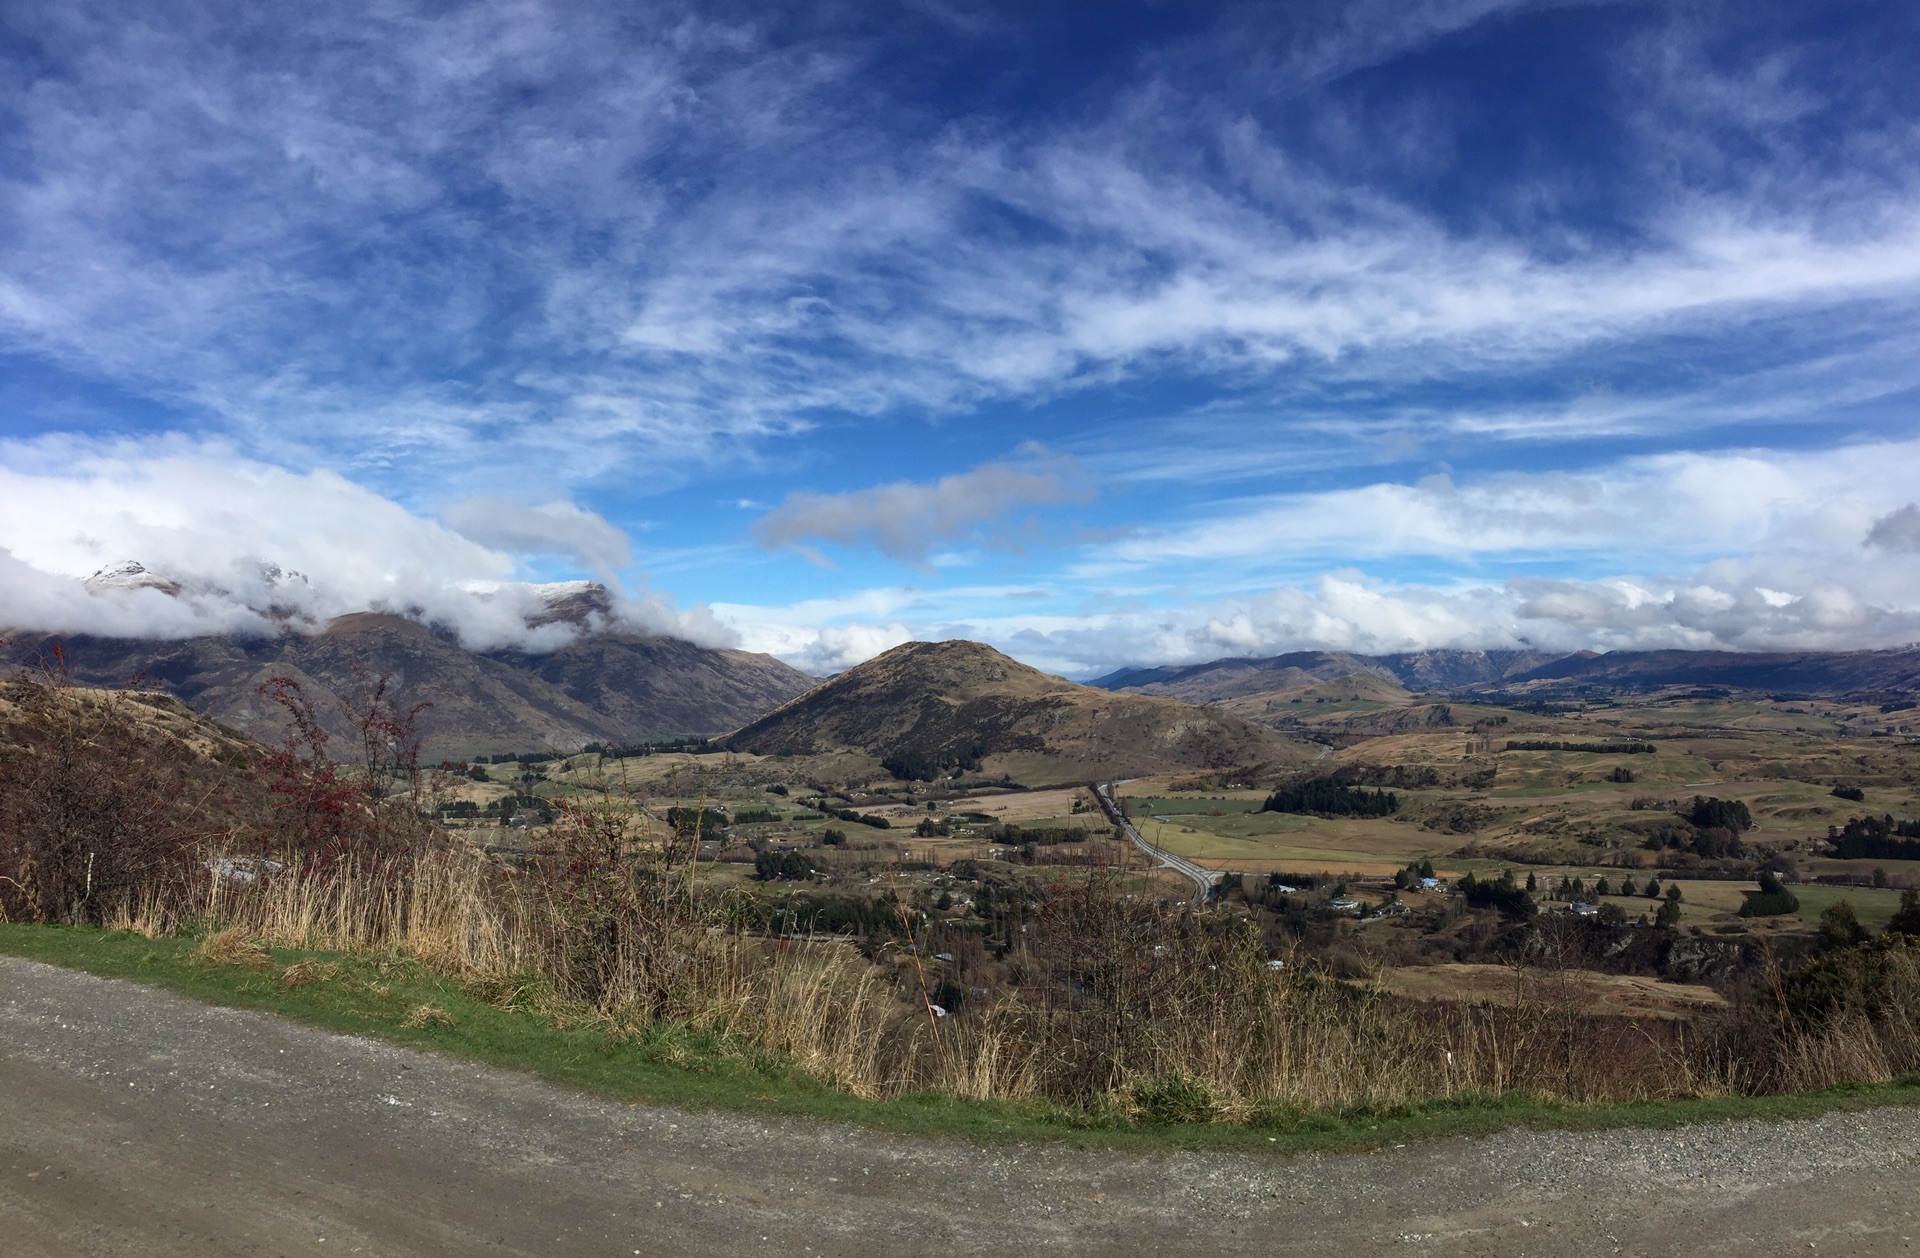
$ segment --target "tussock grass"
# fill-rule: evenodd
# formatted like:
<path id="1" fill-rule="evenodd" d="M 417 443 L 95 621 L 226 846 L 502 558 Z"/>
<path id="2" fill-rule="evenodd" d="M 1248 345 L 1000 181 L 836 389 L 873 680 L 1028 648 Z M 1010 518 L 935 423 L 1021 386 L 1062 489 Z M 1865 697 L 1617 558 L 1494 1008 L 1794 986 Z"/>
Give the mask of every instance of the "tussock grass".
<path id="1" fill-rule="evenodd" d="M 656 1023 L 642 1032 L 619 1030 L 602 1017 L 556 1018 L 554 999 L 540 984 L 438 975 L 412 958 L 385 952 L 332 955 L 273 949 L 273 969 L 206 965 L 194 957 L 199 939 L 14 923 L 0 925 L 0 952 L 167 987 L 200 1000 L 273 1012 L 330 1030 L 376 1037 L 515 1069 L 613 1098 L 860 1123 L 877 1129 L 990 1141 L 1041 1141 L 1112 1148 L 1222 1148 L 1261 1152 L 1366 1149 L 1419 1138 L 1486 1133 L 1513 1126 L 1584 1129 L 1618 1126 L 1655 1126 L 1741 1118 L 1787 1119 L 1888 1104 L 1920 1104 L 1920 1077 L 1776 1097 L 1739 1096 L 1647 1102 L 1567 1104 L 1525 1096 L 1458 1093 L 1449 1100 L 1393 1106 L 1297 1109 L 1279 1105 L 1260 1107 L 1240 1123 L 1222 1122 L 1214 1095 L 1189 1079 L 1142 1085 L 1111 1105 L 1089 1108 L 919 1092 L 884 1101 L 859 1097 L 828 1085 L 777 1055 L 683 1024 Z M 443 1010 L 451 1021 L 408 1022 L 422 1004 Z"/>
<path id="2" fill-rule="evenodd" d="M 503 869 L 476 852 L 445 845 L 365 866 L 293 867 L 249 883 L 211 880 L 196 905 L 145 914 L 143 937 L 162 916 L 205 932 L 195 954 L 205 964 L 261 968 L 268 948 L 406 959 L 492 1007 L 635 1042 L 678 1027 L 719 1051 L 779 1060 L 801 1075 L 852 1097 L 879 1102 L 932 1093 L 977 1102 L 1050 1105 L 1144 1122 L 1261 1123 L 1263 1116 L 1386 1111 L 1499 1097 L 1552 1105 L 1665 1102 L 1815 1090 L 1845 1083 L 1886 1083 L 1920 1068 L 1920 1027 L 1906 994 L 1920 995 L 1920 960 L 1911 949 L 1887 949 L 1873 984 L 1894 997 L 1810 1013 L 1775 1007 L 1714 1020 L 1659 1022 L 1585 1014 L 1581 994 L 1543 969 L 1530 980 L 1526 999 L 1495 1006 L 1409 1002 L 1326 976 L 1301 957 L 1273 969 L 1255 938 L 1229 923 L 1127 900 L 1103 872 L 1057 889 L 1037 934 L 1031 980 L 1014 994 L 935 1019 L 912 972 L 837 944 L 765 939 L 746 930 L 660 850 L 620 841 L 610 877 L 565 878 Z M 281 973 L 287 991 L 331 976 L 304 962 Z"/>

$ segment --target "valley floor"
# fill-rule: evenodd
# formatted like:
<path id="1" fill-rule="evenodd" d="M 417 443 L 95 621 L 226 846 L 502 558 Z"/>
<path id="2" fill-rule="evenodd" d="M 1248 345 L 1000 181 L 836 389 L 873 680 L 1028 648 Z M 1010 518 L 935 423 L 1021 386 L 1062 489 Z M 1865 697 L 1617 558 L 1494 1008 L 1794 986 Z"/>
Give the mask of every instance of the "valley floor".
<path id="1" fill-rule="evenodd" d="M 0 1228 L 8 1255 L 101 1254 L 828 1254 L 1051 1252 L 1097 1254 L 1373 1254 L 1388 1245 L 1446 1254 L 1912 1253 L 1920 1109 L 1876 1108 L 1786 1122 L 1724 1121 L 1663 1130 L 1529 1131 L 1426 1141 L 1360 1154 L 1143 1153 L 921 1139 L 834 1125 L 620 1103 L 582 1095 L 503 1070 L 314 1029 L 268 1015 L 208 1006 L 152 988 L 0 956 Z"/>

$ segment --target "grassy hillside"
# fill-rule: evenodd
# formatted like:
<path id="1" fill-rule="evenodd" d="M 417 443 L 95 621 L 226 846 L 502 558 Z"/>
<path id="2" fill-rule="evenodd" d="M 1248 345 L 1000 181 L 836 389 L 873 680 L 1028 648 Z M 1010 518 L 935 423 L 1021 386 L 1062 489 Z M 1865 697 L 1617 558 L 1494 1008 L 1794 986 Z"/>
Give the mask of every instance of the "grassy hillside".
<path id="1" fill-rule="evenodd" d="M 1307 748 L 1226 712 L 1159 697 L 1105 692 L 1040 672 L 976 642 L 906 643 L 841 675 L 728 736 L 725 745 L 744 752 L 811 755 L 839 749 L 885 758 L 906 751 L 925 758 L 943 772 L 1004 773 L 1027 785 L 1188 769 L 1254 776 L 1311 759 Z"/>

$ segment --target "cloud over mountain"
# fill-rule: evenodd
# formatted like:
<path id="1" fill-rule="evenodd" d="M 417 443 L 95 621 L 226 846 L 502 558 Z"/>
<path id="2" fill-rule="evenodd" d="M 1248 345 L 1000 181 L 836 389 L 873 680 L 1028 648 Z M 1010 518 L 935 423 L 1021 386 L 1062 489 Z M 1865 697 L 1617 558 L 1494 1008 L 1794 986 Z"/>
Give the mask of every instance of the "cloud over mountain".
<path id="1" fill-rule="evenodd" d="M 237 456 L 221 446 L 169 440 L 158 444 L 46 442 L 8 447 L 0 482 L 0 616 L 11 629 L 167 638 L 311 628 L 339 615 L 370 609 L 390 611 L 446 628 L 475 649 L 512 645 L 548 649 L 577 635 L 580 624 L 546 617 L 552 588 L 524 578 L 516 558 L 323 469 L 299 473 Z M 626 539 L 603 520 L 566 503 L 528 509 L 507 502 L 481 515 L 483 538 L 518 552 L 619 559 Z M 731 636 L 698 608 L 683 613 L 662 595 L 614 596 L 606 607 L 606 622 L 727 646 Z"/>

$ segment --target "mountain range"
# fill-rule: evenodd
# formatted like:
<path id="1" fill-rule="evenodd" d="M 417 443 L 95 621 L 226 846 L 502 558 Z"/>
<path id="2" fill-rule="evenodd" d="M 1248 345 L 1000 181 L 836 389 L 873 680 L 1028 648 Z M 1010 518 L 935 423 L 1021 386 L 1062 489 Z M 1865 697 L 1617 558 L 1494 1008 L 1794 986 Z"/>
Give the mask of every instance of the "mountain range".
<path id="1" fill-rule="evenodd" d="M 167 692 L 203 714 L 252 737 L 272 742 L 284 731 L 284 713 L 259 690 L 277 676 L 299 682 L 331 734 L 349 738 L 354 732 L 352 712 L 378 678 L 388 678 L 389 696 L 402 710 L 430 702 L 418 717 L 423 752 L 429 760 L 535 750 L 573 751 L 591 742 L 622 743 L 660 735 L 717 733 L 736 728 L 813 686 L 817 680 L 765 654 L 702 647 L 677 638 L 602 628 L 607 593 L 592 582 L 554 587 L 528 621 L 531 628 L 564 622 L 578 629 L 573 639 L 546 653 L 517 648 L 470 651 L 452 635 L 398 615 L 368 612 L 336 617 L 317 631 L 160 640 L 15 633 L 8 650 L 10 664 L 47 659 L 56 646 L 74 682 L 103 687 L 137 686 Z M 122 572 L 120 581 L 141 581 L 147 574 Z"/>
<path id="2" fill-rule="evenodd" d="M 1192 703 L 1211 703 L 1308 685 L 1355 674 L 1372 674 L 1416 692 L 1520 691 L 1540 694 L 1583 689 L 1646 691 L 1671 686 L 1693 686 L 1817 695 L 1904 692 L 1920 689 L 1920 647 L 1888 650 L 1840 652 L 1737 652 L 1680 650 L 1558 653 L 1521 650 L 1438 650 L 1380 655 L 1311 651 L 1264 657 L 1227 658 L 1199 664 L 1121 669 L 1087 683 L 1108 690 L 1173 697 Z"/>

